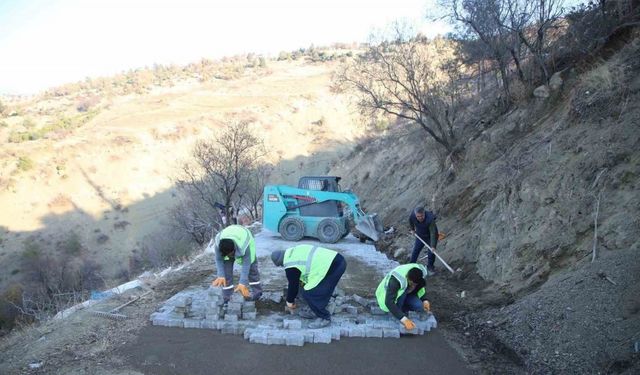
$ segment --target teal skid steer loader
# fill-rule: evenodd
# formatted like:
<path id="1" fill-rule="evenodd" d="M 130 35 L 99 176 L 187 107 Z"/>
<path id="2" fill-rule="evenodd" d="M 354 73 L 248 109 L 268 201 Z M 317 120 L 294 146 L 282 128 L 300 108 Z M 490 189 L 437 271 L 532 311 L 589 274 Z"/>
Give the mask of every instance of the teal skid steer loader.
<path id="1" fill-rule="evenodd" d="M 334 243 L 350 233 L 350 219 L 352 219 L 361 241 L 368 239 L 378 241 L 383 231 L 383 227 L 377 219 L 376 214 L 365 214 L 360 207 L 358 198 L 352 191 L 341 191 L 339 183 L 340 177 L 334 176 L 308 176 L 300 178 L 298 187 L 282 185 L 268 185 L 264 187 L 263 206 L 263 226 L 274 232 L 279 232 L 284 239 L 291 241 L 297 241 L 306 236 L 317 238 L 324 243 Z"/>

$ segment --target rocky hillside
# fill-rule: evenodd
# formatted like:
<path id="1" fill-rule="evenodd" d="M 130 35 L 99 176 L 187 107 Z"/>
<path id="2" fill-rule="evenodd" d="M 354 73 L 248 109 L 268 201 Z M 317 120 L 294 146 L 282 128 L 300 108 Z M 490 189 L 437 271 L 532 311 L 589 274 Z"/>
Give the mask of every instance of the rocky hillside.
<path id="1" fill-rule="evenodd" d="M 384 136 L 361 144 L 349 159 L 330 172 L 347 177 L 345 183 L 360 195 L 369 211 L 378 212 L 386 225 L 398 228 L 397 236 L 380 247 L 392 257 L 407 260 L 414 242 L 408 233 L 407 219 L 411 208 L 423 204 L 438 214 L 438 227 L 448 236 L 438 247 L 444 258 L 467 274 L 477 274 L 483 282 L 465 286 L 482 302 L 482 297 L 500 292 L 504 298 L 490 301 L 501 308 L 477 316 L 478 329 L 484 336 L 489 330 L 493 339 L 518 365 L 534 372 L 611 370 L 610 365 L 622 371 L 630 365 L 631 348 L 640 331 L 640 293 L 637 254 L 640 249 L 640 197 L 637 192 L 640 184 L 640 41 L 637 31 L 631 37 L 614 41 L 591 63 L 561 71 L 562 84 L 550 89 L 549 97 L 524 100 L 502 115 L 480 119 L 484 129 L 480 137 L 468 143 L 462 160 L 446 170 L 442 169 L 434 144 L 421 129 L 399 126 Z M 484 327 L 487 321 L 500 322 L 504 327 Z M 438 289 L 436 295 L 451 299 Z M 603 357 L 592 354 L 606 349 Z M 451 286 L 435 284 L 451 292 Z M 457 301 L 459 308 L 465 309 L 465 303 Z"/>

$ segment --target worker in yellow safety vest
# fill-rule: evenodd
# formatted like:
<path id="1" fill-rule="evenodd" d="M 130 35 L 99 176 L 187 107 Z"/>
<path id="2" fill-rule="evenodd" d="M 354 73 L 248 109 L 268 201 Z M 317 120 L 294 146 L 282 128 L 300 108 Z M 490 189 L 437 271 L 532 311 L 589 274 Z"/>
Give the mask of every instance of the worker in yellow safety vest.
<path id="1" fill-rule="evenodd" d="M 330 324 L 330 313 L 326 308 L 340 279 L 346 270 L 346 261 L 342 255 L 332 250 L 309 244 L 302 244 L 287 249 L 272 252 L 271 259 L 276 266 L 284 267 L 288 282 L 286 301 L 287 307 L 293 313 L 296 309 L 295 300 L 298 294 L 300 285 L 302 285 L 301 295 L 309 306 L 310 311 L 300 309 L 297 314 L 303 318 L 310 319 L 317 318 L 309 324 L 309 328 L 321 328 Z"/>
<path id="2" fill-rule="evenodd" d="M 255 241 L 250 231 L 246 228 L 240 225 L 230 225 L 217 234 L 214 241 L 217 273 L 217 278 L 212 282 L 212 286 L 216 287 L 223 286 L 223 298 L 225 302 L 229 300 L 234 291 L 239 292 L 243 297 L 257 300 L 262 294 L 258 264 L 256 260 L 256 254 Z M 233 269 L 234 261 L 242 266 L 238 285 L 234 289 L 233 278 Z M 251 288 L 251 296 L 249 293 L 248 284 Z"/>
<path id="3" fill-rule="evenodd" d="M 401 321 L 404 326 L 407 330 L 411 330 L 415 328 L 415 323 L 406 316 L 407 311 L 430 311 L 430 304 L 425 295 L 425 290 L 427 270 L 422 264 L 410 263 L 395 268 L 385 276 L 376 289 L 376 298 L 379 306 L 383 311 L 388 312 Z"/>

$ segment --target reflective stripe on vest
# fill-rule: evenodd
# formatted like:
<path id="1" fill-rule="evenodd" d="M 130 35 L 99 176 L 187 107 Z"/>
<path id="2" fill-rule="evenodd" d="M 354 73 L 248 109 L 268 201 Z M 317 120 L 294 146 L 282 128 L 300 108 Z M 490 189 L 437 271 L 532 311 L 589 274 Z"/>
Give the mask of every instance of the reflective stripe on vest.
<path id="1" fill-rule="evenodd" d="M 385 303 L 387 294 L 387 290 L 390 279 L 392 277 L 396 278 L 400 284 L 400 288 L 397 293 L 394 299 L 394 303 L 397 303 L 398 299 L 405 291 L 408 286 L 408 282 L 406 276 L 410 269 L 415 268 L 420 269 L 424 278 L 428 274 L 426 269 L 422 264 L 412 263 L 398 266 L 388 273 L 379 284 L 376 290 L 376 298 L 379 306 L 383 311 L 387 312 L 389 311 Z M 422 288 L 417 291 L 417 295 L 420 299 L 427 292 Z"/>
<path id="2" fill-rule="evenodd" d="M 325 277 L 337 253 L 333 250 L 311 245 L 300 245 L 290 248 L 285 251 L 284 259 L 289 259 L 283 263 L 284 268 L 297 268 L 301 273 L 300 280 L 305 284 L 303 289 L 309 290 L 318 285 Z"/>

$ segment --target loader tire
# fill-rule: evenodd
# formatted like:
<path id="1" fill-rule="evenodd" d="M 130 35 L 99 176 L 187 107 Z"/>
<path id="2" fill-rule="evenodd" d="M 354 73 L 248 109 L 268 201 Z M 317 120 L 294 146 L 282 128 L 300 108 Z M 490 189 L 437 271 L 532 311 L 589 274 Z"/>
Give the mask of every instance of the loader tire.
<path id="1" fill-rule="evenodd" d="M 326 243 L 335 243 L 341 238 L 342 234 L 342 230 L 339 224 L 335 219 L 328 218 L 320 221 L 317 228 L 317 236 L 320 241 Z"/>
<path id="2" fill-rule="evenodd" d="M 280 222 L 279 228 L 279 232 L 284 239 L 290 241 L 298 241 L 304 237 L 305 230 L 303 221 L 299 218 L 295 217 L 287 217 Z"/>
<path id="3" fill-rule="evenodd" d="M 350 225 L 349 220 L 345 220 L 345 226 L 342 233 L 341 238 L 343 238 L 347 236 L 351 232 L 351 228 Z"/>

